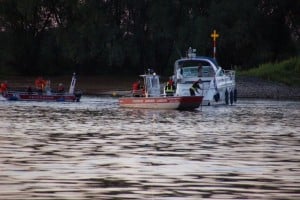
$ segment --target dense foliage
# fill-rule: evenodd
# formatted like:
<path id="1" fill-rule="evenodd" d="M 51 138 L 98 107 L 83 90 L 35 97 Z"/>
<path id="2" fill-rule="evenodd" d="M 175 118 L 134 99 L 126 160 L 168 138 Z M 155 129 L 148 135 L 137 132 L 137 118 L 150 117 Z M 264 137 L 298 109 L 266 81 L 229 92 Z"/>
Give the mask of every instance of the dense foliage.
<path id="1" fill-rule="evenodd" d="M 143 72 L 145 68 L 153 68 L 161 74 L 171 74 L 173 62 L 179 57 L 184 55 L 189 46 L 196 48 L 198 54 L 212 56 L 212 40 L 210 35 L 215 28 L 220 35 L 217 41 L 217 59 L 222 66 L 245 68 L 257 66 L 262 63 L 278 61 L 299 55 L 300 34 L 299 17 L 300 0 L 249 0 L 245 1 L 235 0 L 0 0 L 0 73 L 14 73 L 24 75 L 49 74 L 63 74 L 75 71 L 80 73 L 91 74 L 106 74 L 114 72 L 119 73 L 135 74 Z"/>
<path id="2" fill-rule="evenodd" d="M 239 71 L 238 75 L 252 76 L 259 77 L 266 80 L 270 80 L 272 81 L 284 83 L 288 85 L 300 86 L 300 56 L 298 57 L 291 58 L 280 62 L 271 63 L 267 63 L 260 65 L 256 68 L 252 68 L 248 70 L 244 71 Z"/>

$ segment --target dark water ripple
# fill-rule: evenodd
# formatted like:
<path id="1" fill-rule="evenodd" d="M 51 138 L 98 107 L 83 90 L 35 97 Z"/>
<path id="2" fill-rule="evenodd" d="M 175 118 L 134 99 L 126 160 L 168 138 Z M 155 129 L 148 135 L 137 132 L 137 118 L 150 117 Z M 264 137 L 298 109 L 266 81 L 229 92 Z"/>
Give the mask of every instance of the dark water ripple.
<path id="1" fill-rule="evenodd" d="M 117 99 L 109 98 L 86 97 L 79 103 L 36 103 L 0 101 L 0 199 L 149 199 L 293 199 L 300 199 L 300 102 L 287 101 L 243 100 L 234 106 L 225 106 L 207 107 L 191 112 L 119 109 Z"/>

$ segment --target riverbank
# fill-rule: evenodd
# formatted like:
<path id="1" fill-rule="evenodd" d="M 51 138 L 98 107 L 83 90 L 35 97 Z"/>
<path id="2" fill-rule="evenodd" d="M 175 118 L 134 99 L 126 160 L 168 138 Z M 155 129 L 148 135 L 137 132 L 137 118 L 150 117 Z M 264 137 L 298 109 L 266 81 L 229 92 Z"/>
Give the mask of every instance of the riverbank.
<path id="1" fill-rule="evenodd" d="M 237 76 L 236 79 L 236 83 L 238 94 L 238 98 L 254 98 L 275 99 L 293 99 L 300 100 L 300 87 L 293 86 L 289 86 L 281 83 L 278 83 L 261 79 L 262 78 L 253 77 L 241 76 Z"/>
<path id="2" fill-rule="evenodd" d="M 236 83 L 238 94 L 238 98 L 256 98 L 279 99 L 293 99 L 300 100 L 300 87 L 294 87 L 290 86 L 280 83 L 276 83 L 271 81 L 267 81 L 259 78 L 254 77 L 240 76 L 236 76 Z M 132 82 L 136 79 L 133 77 L 120 77 L 98 76 L 82 76 L 77 78 L 77 88 L 81 90 L 84 95 L 109 96 L 119 96 L 130 95 L 130 93 Z M 5 77 L 10 87 L 23 87 L 34 86 L 35 77 Z M 61 76 L 59 77 L 50 77 L 51 83 L 51 87 L 54 88 L 60 83 L 64 84 L 66 88 L 68 88 L 71 80 L 71 76 Z M 0 80 L 1 82 L 5 80 Z"/>

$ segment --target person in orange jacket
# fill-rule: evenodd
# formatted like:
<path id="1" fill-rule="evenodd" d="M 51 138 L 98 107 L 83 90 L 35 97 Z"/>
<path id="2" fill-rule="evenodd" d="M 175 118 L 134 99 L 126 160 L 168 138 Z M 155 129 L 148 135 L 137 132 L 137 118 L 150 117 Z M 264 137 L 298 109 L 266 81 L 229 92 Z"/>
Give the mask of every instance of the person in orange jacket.
<path id="1" fill-rule="evenodd" d="M 37 92 L 43 92 L 44 89 L 46 85 L 46 81 L 41 77 L 38 77 L 35 81 L 35 85 L 37 90 L 39 91 Z"/>

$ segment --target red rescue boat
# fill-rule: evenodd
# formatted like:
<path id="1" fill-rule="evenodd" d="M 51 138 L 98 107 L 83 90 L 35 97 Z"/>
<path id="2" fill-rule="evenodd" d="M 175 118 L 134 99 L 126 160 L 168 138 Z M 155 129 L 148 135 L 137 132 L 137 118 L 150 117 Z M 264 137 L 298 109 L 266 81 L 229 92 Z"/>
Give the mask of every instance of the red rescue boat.
<path id="1" fill-rule="evenodd" d="M 157 109 L 168 109 L 189 110 L 193 110 L 197 108 L 202 104 L 203 96 L 173 96 L 169 94 L 164 93 L 160 94 L 161 88 L 159 81 L 159 76 L 154 73 L 149 73 L 141 76 L 144 84 L 139 91 L 134 91 L 137 90 L 136 85 L 133 91 L 133 97 L 120 97 L 119 102 L 120 107 L 129 108 Z"/>
<path id="2" fill-rule="evenodd" d="M 167 97 L 123 97 L 119 99 L 120 106 L 122 107 L 135 108 L 156 109 L 169 109 L 188 110 L 192 110 L 197 108 L 201 105 L 203 97 L 201 96 L 180 96 L 176 97 L 174 96 L 170 97 L 171 96 Z"/>
<path id="3" fill-rule="evenodd" d="M 8 91 L 4 96 L 7 100 L 16 101 L 48 101 L 67 102 L 76 102 L 80 101 L 81 94 L 66 94 L 56 93 L 46 94 L 35 92 L 27 93 L 29 92 L 13 91 Z"/>
<path id="4" fill-rule="evenodd" d="M 67 102 L 79 102 L 81 97 L 81 91 L 75 91 L 75 87 L 76 79 L 75 73 L 74 72 L 71 82 L 70 86 L 69 91 L 65 92 L 66 91 L 59 91 L 53 92 L 50 88 L 50 81 L 42 87 L 38 89 L 34 89 L 34 90 L 30 88 L 19 90 L 15 90 L 7 89 L 6 91 L 2 91 L 2 96 L 6 99 L 12 101 L 46 101 Z"/>

